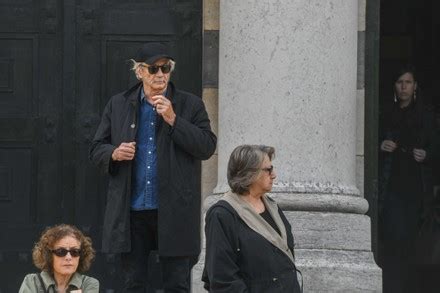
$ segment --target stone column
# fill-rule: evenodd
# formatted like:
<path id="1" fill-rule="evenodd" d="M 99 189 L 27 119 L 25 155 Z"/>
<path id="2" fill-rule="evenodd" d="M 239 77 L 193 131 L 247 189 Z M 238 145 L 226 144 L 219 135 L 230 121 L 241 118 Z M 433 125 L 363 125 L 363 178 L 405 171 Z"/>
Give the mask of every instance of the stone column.
<path id="1" fill-rule="evenodd" d="M 231 151 L 239 144 L 264 144 L 274 146 L 276 150 L 274 164 L 278 176 L 272 195 L 282 207 L 292 226 L 296 244 L 296 261 L 303 273 L 305 292 L 324 291 L 343 291 L 350 292 L 381 291 L 381 271 L 374 261 L 371 250 L 370 219 L 365 214 L 369 206 L 356 186 L 356 93 L 358 2 L 354 0 L 261 0 L 257 1 L 227 0 L 220 2 L 219 97 L 218 182 L 214 192 L 218 195 L 228 190 L 226 178 L 226 166 Z M 205 207 L 209 206 L 219 198 L 214 195 L 207 199 Z"/>

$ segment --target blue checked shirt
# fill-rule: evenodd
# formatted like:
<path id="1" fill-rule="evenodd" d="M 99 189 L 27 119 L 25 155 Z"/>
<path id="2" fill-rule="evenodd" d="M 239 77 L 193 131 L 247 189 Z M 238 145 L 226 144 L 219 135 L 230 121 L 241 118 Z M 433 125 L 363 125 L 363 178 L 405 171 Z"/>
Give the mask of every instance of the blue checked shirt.
<path id="1" fill-rule="evenodd" d="M 146 210 L 157 209 L 158 205 L 157 196 L 157 164 L 156 141 L 155 133 L 156 125 L 156 118 L 157 114 L 155 108 L 147 102 L 143 89 L 141 88 L 139 113 L 137 137 L 136 138 L 136 151 L 134 160 L 132 184 L 131 207 L 132 210 Z"/>

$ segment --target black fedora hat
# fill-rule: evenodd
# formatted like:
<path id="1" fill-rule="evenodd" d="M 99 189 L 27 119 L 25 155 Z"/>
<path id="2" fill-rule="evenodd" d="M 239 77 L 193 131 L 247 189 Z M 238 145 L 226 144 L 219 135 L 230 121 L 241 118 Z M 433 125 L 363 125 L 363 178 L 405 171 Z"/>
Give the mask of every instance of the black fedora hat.
<path id="1" fill-rule="evenodd" d="M 147 43 L 142 46 L 138 51 L 134 60 L 137 62 L 144 62 L 149 65 L 153 64 L 158 60 L 164 58 L 174 60 L 169 53 L 168 49 L 164 44 L 155 42 L 150 42 L 152 43 Z"/>

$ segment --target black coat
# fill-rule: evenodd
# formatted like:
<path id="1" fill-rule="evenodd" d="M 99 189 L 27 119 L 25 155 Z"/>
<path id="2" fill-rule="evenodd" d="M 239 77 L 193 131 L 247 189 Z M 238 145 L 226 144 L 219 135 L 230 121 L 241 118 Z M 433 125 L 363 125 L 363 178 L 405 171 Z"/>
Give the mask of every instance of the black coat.
<path id="1" fill-rule="evenodd" d="M 379 206 L 380 236 L 384 242 L 384 266 L 406 263 L 418 262 L 417 251 L 414 247 L 420 236 L 420 226 L 422 222 L 423 206 L 430 202 L 433 196 L 433 164 L 438 156 L 440 147 L 433 112 L 427 107 L 420 103 L 412 103 L 403 109 L 396 104 L 382 117 L 384 128 L 381 134 L 380 144 L 384 139 L 395 141 L 398 147 L 393 153 L 380 151 L 380 161 Z M 422 162 L 416 162 L 412 152 L 414 148 L 425 149 L 427 158 Z"/>
<path id="2" fill-rule="evenodd" d="M 158 244 L 159 254 L 165 256 L 192 256 L 200 254 L 200 222 L 201 202 L 200 177 L 201 167 L 200 160 L 208 159 L 214 152 L 216 147 L 216 137 L 211 130 L 210 123 L 203 101 L 199 97 L 175 89 L 172 83 L 168 83 L 167 98 L 172 102 L 173 108 L 177 116 L 173 127 L 170 126 L 158 115 L 156 126 L 157 172 L 158 180 Z M 102 248 L 104 252 L 120 253 L 130 251 L 130 206 L 132 171 L 132 161 L 114 162 L 111 158 L 113 150 L 123 142 L 135 141 L 137 129 L 137 121 L 141 83 L 127 91 L 113 96 L 105 107 L 100 124 L 94 137 L 90 152 L 90 158 L 99 168 L 110 175 L 104 221 Z"/>
<path id="3" fill-rule="evenodd" d="M 385 152 L 380 152 L 380 159 L 381 163 L 380 174 L 380 198 L 384 199 L 391 186 L 390 178 L 399 168 L 394 167 L 398 162 L 399 156 L 397 155 L 402 147 L 406 148 L 411 156 L 412 148 L 420 148 L 426 150 L 426 159 L 421 163 L 416 163 L 414 159 L 413 170 L 400 170 L 401 172 L 410 173 L 406 171 L 414 171 L 408 178 L 400 178 L 399 182 L 393 182 L 399 184 L 403 181 L 408 184 L 417 184 L 423 193 L 432 195 L 433 191 L 433 173 L 432 166 L 438 159 L 440 155 L 440 146 L 439 135 L 435 125 L 434 114 L 431 109 L 420 104 L 412 104 L 403 110 L 396 105 L 384 115 L 382 124 L 386 124 L 381 134 L 380 144 L 384 139 L 390 139 L 397 142 L 398 148 L 395 152 L 391 153 Z M 413 134 L 408 136 L 413 139 L 404 142 L 402 138 L 404 132 Z"/>
<path id="4" fill-rule="evenodd" d="M 205 228 L 206 238 L 206 251 L 205 266 L 202 279 L 205 283 L 205 287 L 209 292 L 252 293 L 293 293 L 300 292 L 295 265 L 286 254 L 261 235 L 248 227 L 228 202 L 220 200 L 207 211 Z M 291 227 L 281 210 L 278 210 L 286 229 L 289 249 L 293 252 L 294 245 Z"/>

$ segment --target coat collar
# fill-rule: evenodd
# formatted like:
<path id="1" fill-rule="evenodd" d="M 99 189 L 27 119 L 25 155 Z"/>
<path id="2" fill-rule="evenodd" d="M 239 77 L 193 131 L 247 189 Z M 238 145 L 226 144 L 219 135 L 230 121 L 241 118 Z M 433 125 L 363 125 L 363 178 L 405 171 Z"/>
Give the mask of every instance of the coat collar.
<path id="1" fill-rule="evenodd" d="M 294 261 L 292 252 L 290 249 L 287 242 L 287 235 L 285 226 L 279 214 L 277 204 L 265 194 L 262 198 L 265 206 L 281 232 L 281 235 L 276 232 L 269 223 L 266 222 L 259 214 L 255 212 L 251 205 L 246 201 L 241 198 L 241 196 L 232 192 L 228 192 L 221 198 L 230 204 L 238 214 L 243 221 L 254 231 L 262 236 L 286 254 L 293 263 Z"/>
<path id="2" fill-rule="evenodd" d="M 76 289 L 77 289 L 81 288 L 83 281 L 83 275 L 82 275 L 78 273 L 74 273 L 74 274 L 69 282 L 68 287 L 72 287 Z M 51 288 L 49 287 L 54 286 L 55 288 L 56 284 L 55 281 L 51 274 L 45 271 L 44 270 L 41 274 L 42 279 L 46 287 L 47 288 Z"/>

